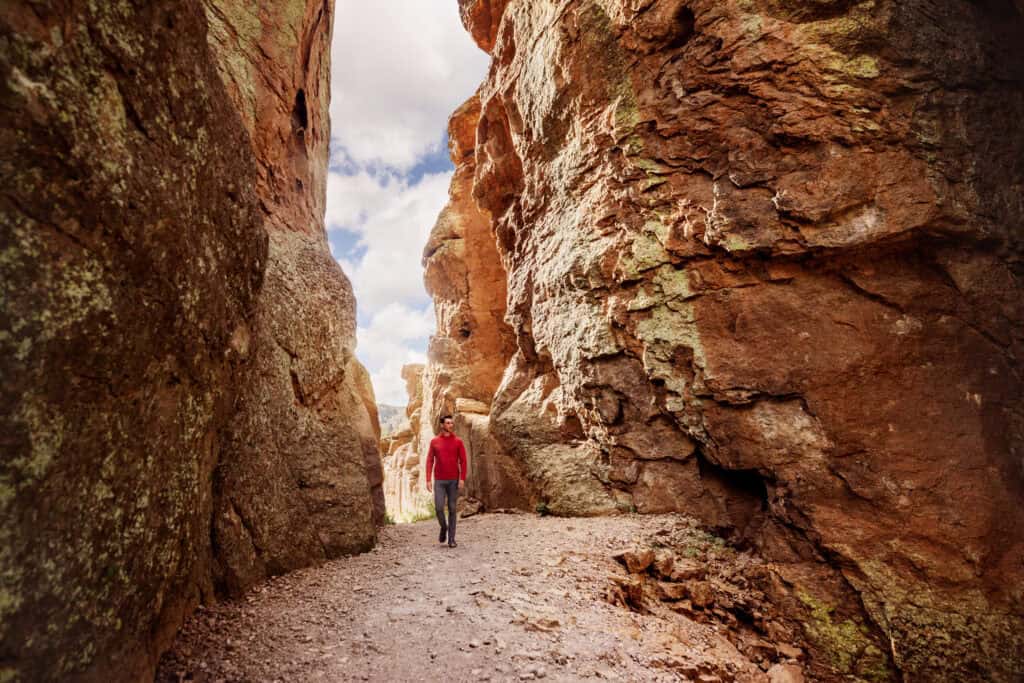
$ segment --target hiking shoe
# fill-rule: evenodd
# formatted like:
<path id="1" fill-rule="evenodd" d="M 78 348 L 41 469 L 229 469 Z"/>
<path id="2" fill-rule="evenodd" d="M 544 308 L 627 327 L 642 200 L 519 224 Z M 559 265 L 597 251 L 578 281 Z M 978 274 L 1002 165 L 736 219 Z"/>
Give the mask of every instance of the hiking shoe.
<path id="1" fill-rule="evenodd" d="M 447 530 L 446 528 L 442 528 L 440 532 L 438 542 L 440 543 L 444 543 L 447 535 Z"/>
<path id="2" fill-rule="evenodd" d="M 457 543 L 453 540 L 452 540 L 448 542 L 448 546 L 452 548 L 453 548 L 457 547 Z"/>

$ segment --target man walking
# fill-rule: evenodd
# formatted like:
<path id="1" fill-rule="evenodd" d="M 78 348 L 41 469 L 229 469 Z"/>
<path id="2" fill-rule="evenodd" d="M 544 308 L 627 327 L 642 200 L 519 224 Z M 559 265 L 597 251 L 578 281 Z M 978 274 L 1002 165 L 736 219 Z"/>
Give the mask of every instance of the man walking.
<path id="1" fill-rule="evenodd" d="M 426 483 L 428 491 L 433 487 L 435 510 L 440 526 L 439 542 L 444 543 L 447 534 L 448 547 L 458 547 L 455 540 L 456 522 L 456 507 L 458 492 L 464 486 L 467 469 L 467 458 L 464 444 L 454 433 L 454 420 L 449 414 L 440 419 L 441 433 L 431 441 L 426 462 Z M 448 511 L 447 520 L 444 513 L 446 499 Z"/>

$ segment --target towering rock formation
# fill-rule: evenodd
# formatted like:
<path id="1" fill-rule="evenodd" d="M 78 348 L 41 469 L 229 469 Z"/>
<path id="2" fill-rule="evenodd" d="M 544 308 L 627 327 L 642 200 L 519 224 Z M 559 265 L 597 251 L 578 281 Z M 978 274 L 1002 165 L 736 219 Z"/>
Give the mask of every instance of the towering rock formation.
<path id="1" fill-rule="evenodd" d="M 463 395 L 490 405 L 488 434 L 524 471 L 548 508 L 563 513 L 685 511 L 758 546 L 775 560 L 788 592 L 808 608 L 808 631 L 839 672 L 884 680 L 900 672 L 914 680 L 1016 679 L 1024 669 L 1024 475 L 1022 471 L 1024 310 L 1021 281 L 1024 161 L 1024 28 L 1019 3 L 948 1 L 600 0 L 460 0 L 466 28 L 494 60 L 479 94 L 453 117 L 453 148 L 458 165 L 449 214 L 486 216 L 505 275 L 509 334 L 500 324 L 488 362 L 509 358 L 502 369 L 483 372 L 457 339 L 462 317 L 480 322 L 497 309 L 473 304 L 471 263 L 492 260 L 485 246 L 458 254 L 459 239 L 484 230 L 465 218 L 461 234 L 441 221 L 428 251 L 428 281 L 438 300 L 439 341 L 432 345 L 424 411 Z M 480 109 L 473 148 L 462 130 Z M 476 208 L 464 206 L 470 167 Z M 503 377 L 492 397 L 484 377 Z"/>
<path id="2" fill-rule="evenodd" d="M 17 1 L 0 10 L 0 145 L 3 169 L 0 345 L 3 453 L 0 459 L 0 680 L 142 680 L 151 677 L 159 647 L 170 639 L 183 616 L 209 589 L 209 522 L 213 505 L 211 478 L 242 374 L 247 331 L 266 261 L 267 243 L 255 189 L 256 167 L 247 134 L 221 84 L 206 45 L 202 9 L 195 2 L 152 2 L 139 9 L 127 4 L 94 3 L 60 11 Z"/>
<path id="3" fill-rule="evenodd" d="M 466 444 L 470 467 L 464 497 L 476 498 L 487 508 L 528 506 L 532 499 L 518 463 L 490 433 L 489 405 L 515 347 L 512 329 L 504 322 L 506 293 L 505 273 L 496 247 L 488 214 L 480 209 L 473 197 L 473 179 L 476 171 L 475 138 L 480 115 L 480 101 L 475 95 L 454 113 L 449 121 L 449 151 L 456 168 L 450 188 L 450 201 L 440 215 L 424 250 L 425 284 L 434 301 L 437 329 L 428 349 L 429 362 L 422 377 L 422 417 L 418 433 L 418 450 L 424 460 L 430 441 L 437 433 L 439 417 L 449 413 L 456 417 L 456 431 Z"/>
<path id="4" fill-rule="evenodd" d="M 163 0 L 146 3 L 79 3 L 69 6 L 16 0 L 0 8 L 0 227 L 0 440 L 0 680 L 151 680 L 157 657 L 189 610 L 218 587 L 236 591 L 262 575 L 373 543 L 370 488 L 380 484 L 372 394 L 365 371 L 352 359 L 354 307 L 348 283 L 329 255 L 322 227 L 327 139 L 327 67 L 331 5 L 317 0 L 263 8 L 254 3 Z"/>
<path id="5" fill-rule="evenodd" d="M 354 357 L 355 303 L 349 282 L 329 252 L 323 222 L 329 143 L 329 54 L 333 6 L 318 0 L 294 0 L 274 6 L 250 0 L 207 0 L 209 37 L 224 83 L 250 133 L 258 164 L 257 190 L 270 239 L 266 276 L 251 330 L 253 370 L 241 388 L 227 454 L 218 470 L 215 484 L 219 495 L 213 526 L 219 578 L 230 591 L 238 592 L 263 577 L 371 546 L 384 513 L 375 403 L 368 377 Z"/>

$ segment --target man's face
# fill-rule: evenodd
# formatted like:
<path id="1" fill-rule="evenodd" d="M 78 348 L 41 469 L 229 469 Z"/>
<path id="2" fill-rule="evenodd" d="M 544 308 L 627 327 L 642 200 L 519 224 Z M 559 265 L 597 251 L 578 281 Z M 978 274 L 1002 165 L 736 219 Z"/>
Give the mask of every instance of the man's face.
<path id="1" fill-rule="evenodd" d="M 449 418 L 444 420 L 442 424 L 443 431 L 450 434 L 453 430 L 453 420 Z"/>

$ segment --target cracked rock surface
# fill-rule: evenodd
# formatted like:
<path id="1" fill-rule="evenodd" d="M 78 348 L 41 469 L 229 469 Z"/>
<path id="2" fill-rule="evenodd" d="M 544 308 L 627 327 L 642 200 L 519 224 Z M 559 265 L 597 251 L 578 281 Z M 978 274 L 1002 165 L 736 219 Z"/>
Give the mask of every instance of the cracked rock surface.
<path id="1" fill-rule="evenodd" d="M 1024 501 L 1021 254 L 1024 129 L 1007 123 L 1024 115 L 1024 25 L 1019 4 L 878 0 L 873 2 L 462 0 L 462 18 L 474 40 L 494 58 L 487 79 L 450 122 L 458 164 L 449 212 L 475 218 L 454 223 L 474 235 L 482 213 L 496 245 L 507 293 L 503 317 L 514 339 L 511 349 L 487 356 L 505 367 L 493 396 L 476 396 L 496 372 L 465 351 L 471 342 L 449 312 L 464 311 L 471 322 L 495 311 L 474 304 L 473 273 L 484 277 L 479 255 L 460 257 L 453 237 L 425 255 L 440 325 L 424 377 L 449 410 L 464 396 L 490 406 L 480 425 L 502 462 L 513 462 L 528 482 L 524 498 L 558 514 L 589 515 L 629 510 L 690 513 L 723 533 L 748 540 L 792 569 L 788 578 L 822 615 L 835 607 L 859 613 L 870 641 L 888 643 L 879 677 L 1016 679 L 1021 674 L 1024 625 Z M 811 630 L 839 670 L 857 674 L 866 645 L 826 626 Z M 465 207 L 468 170 L 476 207 Z M 445 237 L 443 219 L 431 239 Z M 432 375 L 458 380 L 431 384 Z"/>

